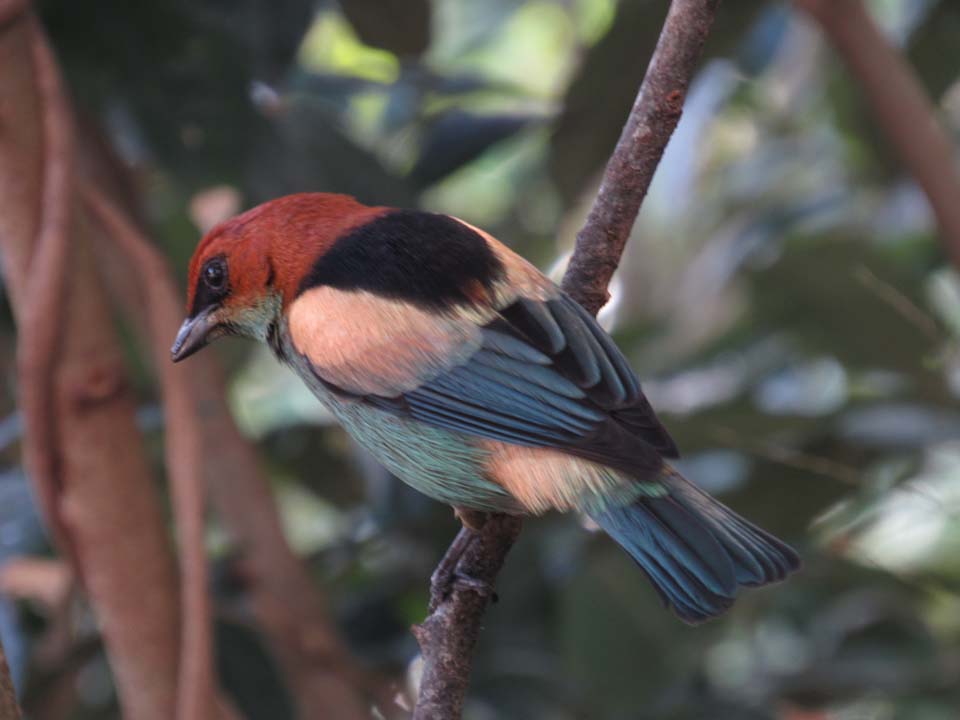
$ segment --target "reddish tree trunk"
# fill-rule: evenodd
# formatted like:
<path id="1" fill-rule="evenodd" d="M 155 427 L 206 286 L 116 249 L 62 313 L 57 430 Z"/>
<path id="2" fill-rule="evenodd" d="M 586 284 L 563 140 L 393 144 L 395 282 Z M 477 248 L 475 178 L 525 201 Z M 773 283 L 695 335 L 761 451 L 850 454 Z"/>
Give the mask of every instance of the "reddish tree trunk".
<path id="1" fill-rule="evenodd" d="M 51 203 L 64 203 L 71 216 L 63 302 L 56 317 L 34 319 L 55 324 L 57 349 L 52 361 L 50 420 L 43 435 L 55 444 L 32 448 L 47 457 L 53 469 L 52 477 L 27 464 L 39 496 L 46 498 L 47 523 L 62 528 L 62 551 L 74 557 L 99 617 L 127 718 L 169 720 L 175 712 L 179 617 L 176 575 L 167 527 L 134 418 L 135 409 L 113 324 L 90 248 L 89 224 L 77 211 L 73 198 L 45 194 L 52 155 L 44 131 L 51 103 L 38 90 L 33 51 L 42 38 L 31 14 L 3 11 L 6 21 L 0 29 L 0 202 L 0 248 L 4 278 L 21 332 L 32 305 L 42 300 L 27 293 L 32 279 L 43 270 L 33 263 L 42 218 L 52 211 Z M 21 368 L 31 382 L 47 382 L 28 367 Z"/>

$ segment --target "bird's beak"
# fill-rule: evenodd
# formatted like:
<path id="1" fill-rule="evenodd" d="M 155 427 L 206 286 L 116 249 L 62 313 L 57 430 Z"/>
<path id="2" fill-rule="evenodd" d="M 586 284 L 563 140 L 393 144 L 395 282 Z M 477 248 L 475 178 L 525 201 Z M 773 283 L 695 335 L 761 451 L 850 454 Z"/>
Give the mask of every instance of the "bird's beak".
<path id="1" fill-rule="evenodd" d="M 186 319 L 181 326 L 171 350 L 171 357 L 173 362 L 178 362 L 188 357 L 204 347 L 208 343 L 210 334 L 217 324 L 212 317 L 214 307 L 207 307 L 194 317 Z"/>

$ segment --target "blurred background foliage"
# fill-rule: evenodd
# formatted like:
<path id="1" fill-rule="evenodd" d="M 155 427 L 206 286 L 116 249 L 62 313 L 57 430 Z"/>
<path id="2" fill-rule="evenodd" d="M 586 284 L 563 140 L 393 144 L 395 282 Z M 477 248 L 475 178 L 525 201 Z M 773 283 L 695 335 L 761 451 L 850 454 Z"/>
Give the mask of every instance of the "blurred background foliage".
<path id="1" fill-rule="evenodd" d="M 861 718 L 927 720 L 956 717 L 960 699 L 960 278 L 945 263 L 925 199 L 898 167 L 851 81 L 812 26 L 782 2 L 724 2 L 683 117 L 647 199 L 603 318 L 640 373 L 649 396 L 681 446 L 684 472 L 740 511 L 800 547 L 807 568 L 785 585 L 748 593 L 724 619 L 690 629 L 669 616 L 624 553 L 571 518 L 548 517 L 530 522 L 508 562 L 478 650 L 468 718 Z M 366 201 L 452 213 L 489 230 L 544 268 L 559 273 L 650 57 L 668 3 L 663 0 L 170 0 L 160 3 L 42 1 L 42 14 L 84 122 L 97 126 L 137 175 L 146 218 L 181 279 L 200 232 L 223 215 L 295 190 L 346 192 Z M 348 443 L 299 382 L 259 349 L 234 340 L 219 347 L 233 371 L 232 401 L 243 428 L 262 445 L 291 540 L 325 588 L 351 646 L 367 663 L 397 676 L 415 672 L 415 643 L 406 629 L 424 615 L 429 573 L 457 528 L 450 511 L 407 490 Z M 252 718 L 284 718 L 290 711 L 283 684 L 262 649 L 231 564 L 232 550 L 215 524 L 210 527 L 223 682 Z M 960 5 L 950 0 L 874 1 L 869 6 L 915 67 L 952 134 L 960 137 Z M 46 550 L 19 463 L 12 319 L 5 304 L 0 315 L 0 560 Z M 0 632 L 20 687 L 37 694 L 60 668 L 44 666 L 42 651 L 50 620 L 28 602 L 0 604 Z M 109 671 L 89 622 L 75 662 L 83 719 L 116 717 Z M 156 438 L 163 423 L 146 369 L 140 377 L 143 432 Z"/>

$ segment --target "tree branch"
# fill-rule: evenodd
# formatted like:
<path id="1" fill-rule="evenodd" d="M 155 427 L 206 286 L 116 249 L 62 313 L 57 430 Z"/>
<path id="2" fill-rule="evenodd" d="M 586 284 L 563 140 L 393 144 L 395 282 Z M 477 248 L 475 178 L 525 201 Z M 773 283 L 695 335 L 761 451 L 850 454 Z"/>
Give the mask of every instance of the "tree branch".
<path id="1" fill-rule="evenodd" d="M 684 100 L 720 0 L 673 0 L 655 51 L 622 134 L 604 172 L 598 195 L 576 242 L 575 250 L 563 281 L 563 289 L 594 315 L 608 300 L 607 287 L 615 271 L 659 161 L 681 115 Z M 471 658 L 489 600 L 488 596 L 471 589 L 455 585 L 449 596 L 437 604 L 425 621 L 413 630 L 423 654 L 424 668 L 414 720 L 447 720 L 461 716 L 471 668 Z M 456 567 L 457 573 L 493 584 L 522 526 L 518 518 L 493 514 L 471 541 Z"/>
<path id="2" fill-rule="evenodd" d="M 873 117 L 897 152 L 901 161 L 923 190 L 935 215 L 946 252 L 956 267 L 960 267 L 960 177 L 957 171 L 955 150 L 920 82 L 901 54 L 886 38 L 860 0 L 795 0 L 795 4 L 814 19 L 840 55 L 859 84 L 873 111 Z"/>
<path id="3" fill-rule="evenodd" d="M 599 190 L 584 226 L 577 236 L 575 249 L 562 283 L 563 289 L 592 314 L 596 314 L 609 298 L 607 287 L 618 265 L 642 203 L 667 144 L 680 118 L 686 94 L 715 15 L 719 0 L 673 0 L 648 69 L 617 145 L 605 169 Z"/>
<path id="4" fill-rule="evenodd" d="M 204 515 L 205 503 L 201 433 L 186 372 L 169 362 L 168 339 L 175 334 L 180 321 L 178 305 L 171 301 L 172 285 L 165 263 L 148 242 L 109 199 L 94 186 L 85 186 L 82 193 L 83 199 L 103 228 L 127 256 L 142 284 L 148 309 L 148 324 L 154 363 L 161 379 L 166 420 L 165 453 L 173 500 L 180 533 L 182 617 L 178 690 L 178 718 L 185 720 L 207 720 L 227 713 L 220 707 L 214 680 L 207 565 L 204 538 Z"/>
<path id="5" fill-rule="evenodd" d="M 491 598 L 486 594 L 454 585 L 449 596 L 439 602 L 423 623 L 412 629 L 421 648 L 424 665 L 416 707 L 413 716 L 414 720 L 450 720 L 460 718 L 469 682 L 473 651 L 479 635 L 484 614 Z M 480 531 L 473 536 L 456 566 L 456 573 L 479 581 L 492 587 L 509 551 L 519 535 L 522 525 L 520 518 L 506 515 L 490 515 Z M 459 532 L 473 534 L 472 530 L 465 527 Z"/>

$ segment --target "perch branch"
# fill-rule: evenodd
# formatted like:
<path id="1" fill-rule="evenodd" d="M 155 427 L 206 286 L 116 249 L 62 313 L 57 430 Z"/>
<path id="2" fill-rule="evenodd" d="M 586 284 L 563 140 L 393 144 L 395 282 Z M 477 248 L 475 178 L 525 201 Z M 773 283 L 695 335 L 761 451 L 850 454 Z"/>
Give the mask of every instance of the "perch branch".
<path id="1" fill-rule="evenodd" d="M 681 115 L 684 100 L 720 0 L 673 0 L 655 51 L 622 134 L 604 172 L 601 186 L 584 226 L 577 238 L 575 251 L 563 281 L 563 288 L 594 315 L 608 299 L 607 287 L 619 261 L 656 168 Z M 472 654 L 490 598 L 473 590 L 455 585 L 449 596 L 437 604 L 425 621 L 413 630 L 422 650 L 424 668 L 414 719 L 421 720 L 460 718 L 469 680 Z M 492 584 L 521 529 L 520 519 L 495 514 L 489 517 L 470 543 L 457 566 L 457 572 Z"/>
<path id="2" fill-rule="evenodd" d="M 795 0 L 795 4 L 815 20 L 847 65 L 873 110 L 873 117 L 894 148 L 904 166 L 913 176 L 925 194 L 938 223 L 945 250 L 955 266 L 960 267 L 960 177 L 957 170 L 953 144 L 938 120 L 936 111 L 918 79 L 899 51 L 888 41 L 860 0 Z"/>
<path id="3" fill-rule="evenodd" d="M 680 118 L 686 94 L 720 0 L 673 0 L 649 66 L 620 138 L 603 174 L 600 188 L 583 227 L 577 236 L 575 248 L 562 284 L 565 291 L 595 315 L 609 298 L 607 287 L 618 265 L 642 203 L 667 144 Z"/>
<path id="4" fill-rule="evenodd" d="M 490 601 L 488 595 L 454 585 L 449 596 L 437 603 L 427 618 L 412 630 L 421 648 L 424 664 L 419 693 L 413 716 L 414 720 L 442 720 L 460 718 L 469 681 L 473 650 L 477 641 L 485 611 Z M 479 532 L 474 535 L 456 566 L 457 573 L 480 581 L 492 586 L 522 527 L 520 518 L 504 515 L 492 515 L 487 518 Z M 473 534 L 472 530 L 465 527 L 459 532 Z"/>

